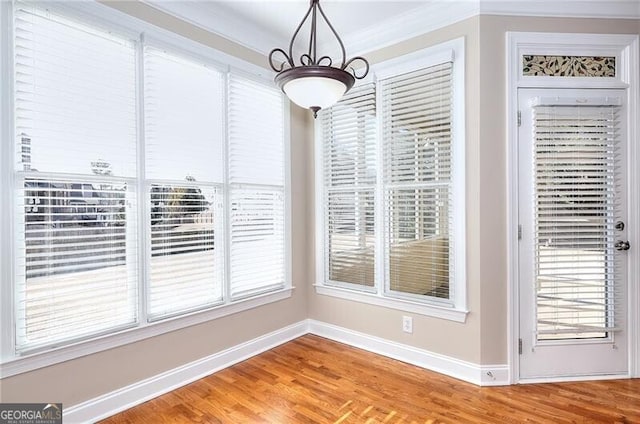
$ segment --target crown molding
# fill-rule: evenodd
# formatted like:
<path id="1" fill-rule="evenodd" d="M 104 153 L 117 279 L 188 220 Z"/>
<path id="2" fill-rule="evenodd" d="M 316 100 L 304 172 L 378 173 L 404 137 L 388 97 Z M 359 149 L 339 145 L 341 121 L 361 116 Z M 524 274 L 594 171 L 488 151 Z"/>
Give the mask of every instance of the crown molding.
<path id="1" fill-rule="evenodd" d="M 535 1 L 511 0 L 429 0 L 424 6 L 393 16 L 382 22 L 377 22 L 367 28 L 341 36 L 350 56 L 358 55 L 389 46 L 456 23 L 477 15 L 497 15 L 543 17 L 622 19 L 640 19 L 640 0 L 539 0 Z"/>
<path id="2" fill-rule="evenodd" d="M 486 0 L 480 0 L 480 13 L 487 15 L 499 15 L 549 17 L 580 18 L 629 19 L 640 19 L 640 2 L 636 0 L 566 0 L 562 1 L 552 0 L 524 1 Z"/>
<path id="3" fill-rule="evenodd" d="M 381 22 L 377 22 L 364 29 L 341 36 L 350 57 L 362 54 L 393 45 L 398 43 L 470 18 L 479 14 L 480 10 L 478 0 L 451 0 L 447 1 L 437 0 L 427 0 L 425 5 L 391 17 Z"/>
<path id="4" fill-rule="evenodd" d="M 216 7 L 216 2 L 206 1 L 173 1 L 151 0 L 139 0 L 149 6 L 185 21 L 195 26 L 225 38 L 237 44 L 266 55 L 276 46 L 288 45 L 289 39 L 285 40 L 269 31 L 244 20 L 239 16 L 221 7 Z"/>
<path id="5" fill-rule="evenodd" d="M 389 46 L 456 23 L 477 15 L 498 15 L 544 17 L 621 19 L 640 19 L 640 2 L 636 0 L 542 0 L 534 1 L 512 0 L 426 0 L 424 5 L 392 16 L 382 21 L 378 21 L 366 28 L 341 35 L 348 54 L 351 57 Z M 290 39 L 244 19 L 231 11 L 210 1 L 187 1 L 141 0 L 148 5 L 234 42 L 238 44 L 266 55 L 275 47 L 281 47 L 289 44 Z M 331 55 L 337 53 L 331 39 L 326 42 L 318 46 Z"/>

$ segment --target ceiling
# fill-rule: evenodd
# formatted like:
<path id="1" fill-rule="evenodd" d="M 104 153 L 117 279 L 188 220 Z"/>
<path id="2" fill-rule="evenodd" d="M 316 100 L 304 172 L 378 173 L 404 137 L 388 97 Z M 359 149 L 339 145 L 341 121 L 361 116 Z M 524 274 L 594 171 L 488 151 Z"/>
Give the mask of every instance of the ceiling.
<path id="1" fill-rule="evenodd" d="M 538 16 L 623 18 L 640 18 L 640 0 L 395 0 L 322 0 L 320 4 L 332 24 L 344 42 L 348 55 L 353 56 L 418 35 L 481 13 Z M 264 54 L 277 47 L 287 49 L 292 35 L 309 7 L 309 0 L 141 0 L 150 5 Z M 320 25 L 318 36 L 319 46 L 329 54 L 334 55 L 338 45 L 326 26 Z M 296 45 L 303 49 L 308 42 L 309 30 L 306 26 L 296 41 Z"/>
<path id="2" fill-rule="evenodd" d="M 255 50 L 265 53 L 276 47 L 287 49 L 292 36 L 309 7 L 309 0 L 144 0 L 154 7 L 186 20 Z M 358 40 L 369 39 L 369 33 L 379 32 L 382 24 L 387 30 L 402 29 L 403 24 L 423 14 L 416 12 L 443 0 L 322 0 L 320 6 L 342 39 L 350 55 L 357 49 L 363 51 Z M 337 45 L 327 26 L 318 17 L 318 35 L 319 45 L 332 51 L 337 49 Z M 303 49 L 308 42 L 309 26 L 309 20 L 296 40 Z M 473 4 L 466 0 L 454 0 L 468 3 Z M 398 38 L 392 36 L 386 39 Z"/>
<path id="3" fill-rule="evenodd" d="M 309 5 L 309 0 L 269 1 L 220 1 L 209 3 L 210 7 L 235 15 L 251 25 L 276 37 L 283 43 L 288 42 L 294 31 L 308 9 Z M 391 17 L 400 15 L 418 7 L 424 6 L 425 2 L 417 0 L 411 1 L 368 1 L 323 0 L 320 5 L 336 30 L 345 36 L 365 30 Z"/>

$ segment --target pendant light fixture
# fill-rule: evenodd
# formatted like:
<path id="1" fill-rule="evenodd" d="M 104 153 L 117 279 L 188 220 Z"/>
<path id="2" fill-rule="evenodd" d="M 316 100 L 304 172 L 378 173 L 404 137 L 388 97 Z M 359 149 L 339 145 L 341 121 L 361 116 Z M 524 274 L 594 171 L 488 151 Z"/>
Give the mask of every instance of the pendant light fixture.
<path id="1" fill-rule="evenodd" d="M 268 56 L 271 68 L 276 72 L 275 82 L 293 102 L 302 107 L 312 110 L 315 118 L 320 109 L 329 107 L 339 101 L 342 96 L 354 85 L 356 79 L 362 79 L 368 74 L 369 66 L 367 60 L 361 57 L 357 57 L 347 60 L 344 45 L 319 4 L 319 0 L 310 0 L 310 6 L 294 33 L 289 45 L 288 52 L 278 48 L 273 49 Z M 328 56 L 317 57 L 317 20 L 318 12 L 336 38 L 340 47 L 342 56 L 340 63 L 333 66 L 333 60 Z M 301 29 L 309 17 L 311 17 L 311 27 L 308 46 L 308 51 L 300 56 L 299 64 L 294 63 L 293 46 Z M 357 61 L 362 62 L 365 71 L 359 74 L 352 66 Z M 274 57 L 279 54 L 283 55 L 279 59 Z"/>

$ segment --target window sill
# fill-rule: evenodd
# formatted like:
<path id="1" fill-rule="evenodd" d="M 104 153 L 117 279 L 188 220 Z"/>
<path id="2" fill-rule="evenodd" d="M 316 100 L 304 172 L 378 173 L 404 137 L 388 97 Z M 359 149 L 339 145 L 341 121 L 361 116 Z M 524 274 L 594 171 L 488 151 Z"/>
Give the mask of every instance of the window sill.
<path id="1" fill-rule="evenodd" d="M 173 331 L 188 327 L 285 299 L 290 298 L 294 288 L 289 287 L 263 294 L 206 310 L 157 322 L 140 324 L 140 326 L 98 338 L 26 356 L 9 358 L 0 365 L 0 378 L 5 378 L 95 353 L 114 348 Z"/>
<path id="2" fill-rule="evenodd" d="M 462 309 L 458 309 L 401 299 L 387 297 L 383 297 L 377 294 L 362 292 L 344 288 L 327 286 L 316 284 L 315 289 L 317 294 L 329 296 L 384 307 L 431 317 L 443 319 L 456 322 L 465 323 L 469 311 Z"/>

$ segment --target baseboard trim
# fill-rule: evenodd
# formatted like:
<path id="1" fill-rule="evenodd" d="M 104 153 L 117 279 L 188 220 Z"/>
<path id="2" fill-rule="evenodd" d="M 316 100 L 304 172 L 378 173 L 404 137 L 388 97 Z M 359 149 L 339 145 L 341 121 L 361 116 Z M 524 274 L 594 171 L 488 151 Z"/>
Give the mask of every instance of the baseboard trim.
<path id="1" fill-rule="evenodd" d="M 310 333 L 408 363 L 481 386 L 509 385 L 508 365 L 479 365 L 432 352 L 319 321 L 308 319 L 299 322 L 174 369 L 65 409 L 63 414 L 64 422 L 68 424 L 96 422 L 176 389 L 306 334 Z"/>
<path id="2" fill-rule="evenodd" d="M 509 371 L 507 364 L 493 365 L 479 365 L 411 346 L 380 338 L 341 327 L 314 320 L 308 320 L 308 327 L 310 333 L 378 354 L 405 362 L 480 386 L 496 386 L 509 384 Z"/>
<path id="3" fill-rule="evenodd" d="M 63 417 L 64 422 L 68 424 L 79 423 L 92 423 L 108 417 L 214 373 L 263 352 L 308 333 L 308 326 L 305 320 L 267 334 L 193 362 L 95 398 L 64 410 Z"/>
<path id="4" fill-rule="evenodd" d="M 518 384 L 532 384 L 549 383 L 572 382 L 592 381 L 607 380 L 614 380 L 634 378 L 628 374 L 622 374 L 608 374 L 598 375 L 576 376 L 562 376 L 552 377 L 530 378 L 523 378 L 518 380 Z"/>

